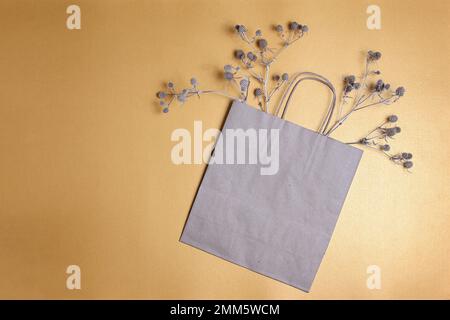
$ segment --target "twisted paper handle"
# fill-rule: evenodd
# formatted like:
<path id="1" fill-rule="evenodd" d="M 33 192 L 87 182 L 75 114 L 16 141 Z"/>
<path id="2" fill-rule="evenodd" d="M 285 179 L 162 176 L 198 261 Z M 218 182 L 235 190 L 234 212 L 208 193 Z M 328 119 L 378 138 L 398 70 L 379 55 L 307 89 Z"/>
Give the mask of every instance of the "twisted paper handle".
<path id="1" fill-rule="evenodd" d="M 302 72 L 296 74 L 289 83 L 276 109 L 274 114 L 279 117 L 280 110 L 283 105 L 285 99 L 287 98 L 286 102 L 282 111 L 281 118 L 284 119 L 286 114 L 293 94 L 300 83 L 305 80 L 310 80 L 319 82 L 325 85 L 329 88 L 333 95 L 332 100 L 329 106 L 326 114 L 317 132 L 324 135 L 331 120 L 335 109 L 336 99 L 336 95 L 335 88 L 329 80 L 322 76 L 318 74 L 311 72 Z"/>

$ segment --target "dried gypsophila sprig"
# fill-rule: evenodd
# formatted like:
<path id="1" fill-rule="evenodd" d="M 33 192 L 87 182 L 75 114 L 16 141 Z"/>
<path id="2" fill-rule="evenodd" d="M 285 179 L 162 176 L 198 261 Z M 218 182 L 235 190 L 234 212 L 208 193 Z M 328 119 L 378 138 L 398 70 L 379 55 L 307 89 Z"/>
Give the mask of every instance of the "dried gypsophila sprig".
<path id="1" fill-rule="evenodd" d="M 257 30 L 253 36 L 250 36 L 248 29 L 243 25 L 240 24 L 235 26 L 235 30 L 241 39 L 250 46 L 252 50 L 246 53 L 241 49 L 234 51 L 234 57 L 239 61 L 240 65 L 234 66 L 228 64 L 224 66 L 224 79 L 239 91 L 239 96 L 234 96 L 226 91 L 216 90 L 200 90 L 198 87 L 198 81 L 194 78 L 191 79 L 191 87 L 186 88 L 176 91 L 173 82 L 167 83 L 167 91 L 159 91 L 157 94 L 164 113 L 167 113 L 172 103 L 176 101 L 183 103 L 189 98 L 195 96 L 199 97 L 203 94 L 217 94 L 230 98 L 234 100 L 247 101 L 251 79 L 254 79 L 258 86 L 253 92 L 262 111 L 269 112 L 269 107 L 272 97 L 289 81 L 289 74 L 284 72 L 281 76 L 276 74 L 270 77 L 270 67 L 274 63 L 281 52 L 306 34 L 309 30 L 308 26 L 300 24 L 296 22 L 289 22 L 288 27 L 286 32 L 282 25 L 276 25 L 274 29 L 282 40 L 281 46 L 277 49 L 269 47 L 268 42 L 263 36 L 261 30 Z M 275 82 L 270 89 L 269 78 Z M 255 70 L 258 66 L 262 68 L 262 72 Z"/>
<path id="2" fill-rule="evenodd" d="M 192 87 L 185 88 L 178 91 L 175 89 L 175 85 L 171 82 L 167 82 L 167 91 L 161 91 L 157 92 L 157 96 L 160 100 L 159 104 L 164 109 L 162 109 L 164 113 L 169 112 L 169 108 L 174 101 L 178 101 L 182 104 L 184 104 L 188 98 L 195 96 L 199 97 L 203 94 L 214 94 L 224 96 L 231 99 L 240 101 L 241 97 L 236 97 L 231 95 L 224 91 L 216 90 L 199 90 L 199 84 L 196 78 L 191 78 L 190 82 Z"/>
<path id="3" fill-rule="evenodd" d="M 389 159 L 395 163 L 402 166 L 404 168 L 409 172 L 411 171 L 409 170 L 413 167 L 413 163 L 411 160 L 413 156 L 412 153 L 404 152 L 403 152 L 390 156 L 390 158 Z"/>
<path id="4" fill-rule="evenodd" d="M 380 75 L 382 71 L 376 70 L 372 70 L 372 66 L 381 59 L 381 52 L 370 50 L 366 56 L 365 69 L 360 82 L 356 82 L 356 77 L 352 75 L 344 77 L 344 84 L 342 96 L 338 114 L 338 118 L 334 124 L 324 134 L 328 136 L 341 126 L 354 112 L 380 105 L 389 105 L 398 101 L 405 93 L 405 88 L 401 86 L 392 91 L 390 83 L 385 83 L 382 79 L 378 79 L 375 83 L 368 84 L 369 79 L 376 75 Z M 350 104 L 350 109 L 342 116 L 343 107 L 348 104 Z"/>
<path id="5" fill-rule="evenodd" d="M 382 153 L 395 163 L 400 165 L 408 171 L 413 167 L 413 163 L 411 160 L 413 156 L 411 153 L 403 152 L 393 155 L 390 154 L 391 147 L 388 140 L 393 140 L 395 136 L 401 132 L 401 128 L 395 124 L 398 120 L 398 115 L 391 115 L 381 124 L 368 133 L 365 137 L 354 142 L 349 142 L 346 144 L 357 144 L 374 149 Z"/>
<path id="6" fill-rule="evenodd" d="M 251 46 L 251 51 L 246 53 L 240 49 L 235 51 L 235 56 L 240 62 L 242 66 L 242 70 L 246 72 L 248 76 L 254 78 L 259 86 L 254 90 L 254 94 L 258 101 L 258 104 L 262 111 L 270 112 L 270 102 L 275 93 L 289 80 L 289 75 L 284 72 L 281 76 L 275 75 L 271 78 L 276 82 L 272 89 L 269 88 L 270 70 L 271 66 L 276 60 L 282 51 L 301 38 L 309 31 L 308 26 L 300 24 L 294 21 L 289 23 L 286 32 L 282 25 L 276 25 L 274 29 L 282 40 L 281 46 L 277 48 L 269 47 L 268 41 L 264 38 L 262 32 L 259 30 L 256 31 L 254 36 L 250 36 L 247 28 L 243 25 L 236 25 L 235 29 L 242 40 Z M 263 70 L 254 71 L 258 65 Z"/>

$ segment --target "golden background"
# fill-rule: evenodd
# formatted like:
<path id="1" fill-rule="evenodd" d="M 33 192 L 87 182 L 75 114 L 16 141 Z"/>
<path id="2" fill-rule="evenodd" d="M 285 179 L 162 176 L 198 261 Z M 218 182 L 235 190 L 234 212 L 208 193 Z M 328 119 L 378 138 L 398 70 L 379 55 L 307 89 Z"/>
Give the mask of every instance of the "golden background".
<path id="1" fill-rule="evenodd" d="M 364 298 L 450 298 L 449 173 L 449 31 L 449 1 L 376 1 L 381 8 L 382 30 L 368 30 L 366 9 L 373 1 L 267 1 L 196 0 L 146 1 L 4 1 L 0 3 L 1 50 L 0 58 L 0 298 L 220 298 L 269 299 Z M 224 82 L 217 76 L 224 64 L 233 62 L 232 51 L 245 45 L 229 30 L 236 22 L 269 34 L 271 25 L 292 20 L 308 24 L 311 32 L 282 54 L 273 71 L 315 71 L 327 77 L 340 89 L 343 75 L 362 73 L 364 52 L 370 49 L 381 50 L 383 56 L 379 65 L 385 79 L 395 87 L 403 84 L 407 90 L 406 96 L 396 104 L 356 114 L 333 136 L 343 141 L 359 138 L 391 113 L 399 115 L 402 132 L 392 145 L 395 151 L 408 151 L 414 154 L 413 174 L 409 174 L 377 153 L 366 150 L 310 295 L 177 242 L 206 165 L 173 165 L 170 159 L 170 133 L 177 128 L 193 129 L 193 120 L 202 120 L 204 128 L 221 127 L 230 101 L 216 96 L 205 96 L 173 109 L 164 116 L 155 102 L 155 94 L 168 79 L 186 87 L 192 74 L 198 78 L 203 88 L 224 88 Z M 314 129 L 328 101 L 327 91 L 315 83 L 308 83 L 295 98 L 300 107 L 290 108 L 289 119 Z M 81 266 L 81 290 L 66 290 L 66 267 L 72 264 Z M 380 291 L 366 288 L 367 265 L 380 265 L 382 285 Z M 66 8 L 74 2 L 81 7 L 81 30 L 68 30 Z"/>

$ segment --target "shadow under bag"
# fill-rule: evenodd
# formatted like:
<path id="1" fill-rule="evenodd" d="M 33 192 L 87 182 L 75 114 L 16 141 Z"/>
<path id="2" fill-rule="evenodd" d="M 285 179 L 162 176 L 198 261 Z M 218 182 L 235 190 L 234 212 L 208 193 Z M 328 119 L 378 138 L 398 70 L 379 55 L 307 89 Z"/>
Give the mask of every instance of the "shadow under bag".
<path id="1" fill-rule="evenodd" d="M 307 129 L 278 117 L 251 107 L 241 102 L 235 101 L 232 105 L 220 136 L 217 141 L 215 150 L 199 188 L 181 237 L 180 241 L 234 263 L 307 292 L 309 292 L 318 269 L 329 243 L 339 215 L 362 155 L 361 150 L 340 142 L 320 133 Z M 226 137 L 225 133 L 227 129 L 262 130 L 278 129 L 278 138 L 279 155 L 277 173 L 269 175 L 261 175 L 261 169 L 268 166 L 263 164 L 212 164 L 217 156 L 217 145 L 226 145 Z M 326 116 L 331 117 L 334 111 L 335 93 L 330 82 L 318 80 L 328 86 L 333 91 L 333 106 Z M 222 158 L 226 159 L 227 148 L 223 148 Z M 289 98 L 283 112 L 283 118 L 288 106 Z M 275 143 L 267 137 L 267 144 Z M 245 148 L 253 148 L 248 142 Z M 312 77 L 303 79 L 317 80 Z"/>

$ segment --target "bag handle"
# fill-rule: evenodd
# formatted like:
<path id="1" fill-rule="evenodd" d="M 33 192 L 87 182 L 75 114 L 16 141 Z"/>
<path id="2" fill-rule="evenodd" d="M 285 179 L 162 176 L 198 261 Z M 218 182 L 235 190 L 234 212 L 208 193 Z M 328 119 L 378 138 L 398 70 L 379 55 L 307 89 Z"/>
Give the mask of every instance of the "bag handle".
<path id="1" fill-rule="evenodd" d="M 275 115 L 278 116 L 281 107 L 287 96 L 287 99 L 282 112 L 281 117 L 283 119 L 285 118 L 292 96 L 298 86 L 302 81 L 309 80 L 316 81 L 323 84 L 329 88 L 332 93 L 332 100 L 329 106 L 326 114 L 317 132 L 321 134 L 325 134 L 327 128 L 330 122 L 335 109 L 336 99 L 336 92 L 334 87 L 330 81 L 326 78 L 318 74 L 311 72 L 302 72 L 296 74 L 291 80 L 280 101 L 275 112 Z"/>

